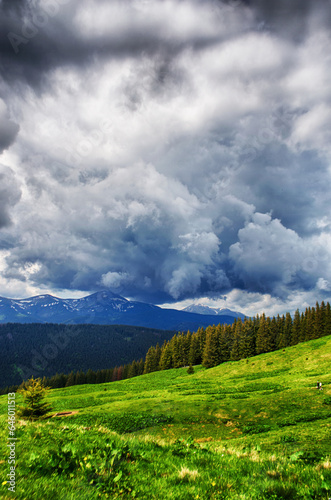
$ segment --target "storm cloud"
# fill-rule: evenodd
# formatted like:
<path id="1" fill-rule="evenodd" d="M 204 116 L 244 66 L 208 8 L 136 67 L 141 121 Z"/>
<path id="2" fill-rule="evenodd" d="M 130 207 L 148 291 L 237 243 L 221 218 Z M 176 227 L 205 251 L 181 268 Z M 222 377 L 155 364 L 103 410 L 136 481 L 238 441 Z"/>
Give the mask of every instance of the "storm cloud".
<path id="1" fill-rule="evenodd" d="M 2 169 L 0 173 L 0 295 L 23 296 L 42 291 L 82 294 L 107 287 L 127 297 L 159 303 L 202 299 L 223 300 L 226 295 L 245 312 L 256 313 L 251 302 L 277 307 L 329 298 L 331 288 L 330 195 L 331 120 L 330 3 L 319 1 L 249 1 L 149 0 L 105 1 L 42 0 L 27 2 L 0 2 L 1 25 L 0 54 L 0 145 Z"/>

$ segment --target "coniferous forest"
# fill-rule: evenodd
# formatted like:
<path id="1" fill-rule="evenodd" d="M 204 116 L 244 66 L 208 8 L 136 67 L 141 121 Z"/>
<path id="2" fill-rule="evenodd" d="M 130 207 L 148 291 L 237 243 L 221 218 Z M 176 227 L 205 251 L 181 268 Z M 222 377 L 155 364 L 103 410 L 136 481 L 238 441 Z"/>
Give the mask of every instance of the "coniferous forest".
<path id="1" fill-rule="evenodd" d="M 200 328 L 195 332 L 182 332 L 175 335 L 161 346 L 150 346 L 145 358 L 125 364 L 107 369 L 70 372 L 69 374 L 57 374 L 51 377 L 43 377 L 43 383 L 52 388 L 60 388 L 68 386 L 86 384 L 96 384 L 121 380 L 156 371 L 202 364 L 207 369 L 229 361 L 234 361 L 281 349 L 324 336 L 331 335 L 331 312 L 330 303 L 320 302 L 314 307 L 306 308 L 304 313 L 297 310 L 292 318 L 290 312 L 285 315 L 270 318 L 264 314 L 251 318 L 235 320 L 232 325 L 221 324 Z M 19 386 L 12 386 L 1 389 L 0 394 L 15 391 Z"/>

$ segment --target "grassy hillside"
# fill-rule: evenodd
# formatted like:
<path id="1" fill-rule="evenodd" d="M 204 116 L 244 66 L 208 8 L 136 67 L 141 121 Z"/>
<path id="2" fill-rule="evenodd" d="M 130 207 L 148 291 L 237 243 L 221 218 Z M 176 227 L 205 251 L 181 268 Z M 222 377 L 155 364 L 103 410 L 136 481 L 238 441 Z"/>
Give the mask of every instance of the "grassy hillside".
<path id="1" fill-rule="evenodd" d="M 19 422 L 17 434 L 17 483 L 15 496 L 7 491 L 7 484 L 2 485 L 1 498 L 35 499 L 121 498 L 197 500 L 218 499 L 328 499 L 331 495 L 331 337 L 325 337 L 275 352 L 236 362 L 229 362 L 208 370 L 196 366 L 194 374 L 188 375 L 186 369 L 162 371 L 111 384 L 76 386 L 52 391 L 49 398 L 55 412 L 77 412 L 69 416 L 59 416 L 37 423 Z M 0 482 L 4 483 L 8 470 L 6 440 L 8 432 L 6 428 L 7 397 L 3 395 L 0 399 L 2 462 Z M 323 391 L 316 391 L 316 381 L 323 382 Z"/>

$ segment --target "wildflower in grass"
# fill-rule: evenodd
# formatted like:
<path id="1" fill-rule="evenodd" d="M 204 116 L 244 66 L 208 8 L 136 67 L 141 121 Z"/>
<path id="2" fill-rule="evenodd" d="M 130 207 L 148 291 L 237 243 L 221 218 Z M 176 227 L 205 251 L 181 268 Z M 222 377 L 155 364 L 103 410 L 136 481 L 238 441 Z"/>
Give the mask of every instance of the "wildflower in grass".
<path id="1" fill-rule="evenodd" d="M 6 481 L 5 481 L 1 484 L 4 485 L 8 482 Z"/>
<path id="2" fill-rule="evenodd" d="M 213 485 L 211 486 L 215 486 L 216 484 L 217 483 L 213 481 L 211 484 Z"/>

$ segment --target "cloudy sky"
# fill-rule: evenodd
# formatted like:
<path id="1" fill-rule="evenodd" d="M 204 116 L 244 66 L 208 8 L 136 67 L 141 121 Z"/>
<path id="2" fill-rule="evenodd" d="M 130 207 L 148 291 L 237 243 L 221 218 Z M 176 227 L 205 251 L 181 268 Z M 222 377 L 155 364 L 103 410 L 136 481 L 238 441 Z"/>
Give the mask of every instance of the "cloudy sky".
<path id="1" fill-rule="evenodd" d="M 319 0 L 0 0 L 0 296 L 20 298 L 47 292 L 63 297 L 78 297 L 105 288 L 137 300 L 180 307 L 195 302 L 238 309 L 248 314 L 285 312 L 331 298 L 331 50 L 331 1 Z"/>

